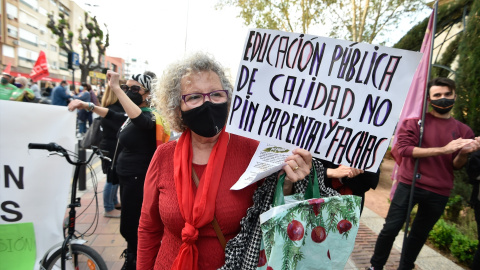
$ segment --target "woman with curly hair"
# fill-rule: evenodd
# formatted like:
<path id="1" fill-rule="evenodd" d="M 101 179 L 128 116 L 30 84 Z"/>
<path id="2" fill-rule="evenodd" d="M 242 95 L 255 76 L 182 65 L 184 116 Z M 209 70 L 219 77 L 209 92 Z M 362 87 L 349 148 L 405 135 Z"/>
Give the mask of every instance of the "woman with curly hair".
<path id="1" fill-rule="evenodd" d="M 270 176 L 257 184 L 251 185 L 241 190 L 230 190 L 231 186 L 235 183 L 246 169 L 258 145 L 257 141 L 225 132 L 225 127 L 232 95 L 232 86 L 219 63 L 204 53 L 197 53 L 170 66 L 155 86 L 154 103 L 169 122 L 172 129 L 183 134 L 179 139 L 159 146 L 152 159 L 146 177 L 142 210 L 139 228 L 139 235 L 137 269 L 217 269 L 224 265 L 224 269 L 242 269 L 257 268 L 260 243 L 259 214 L 267 210 L 273 197 L 273 191 L 279 174 L 287 173 L 283 193 L 290 194 L 300 190 L 306 186 L 304 178 L 309 175 L 312 167 L 312 155 L 304 149 L 296 149 L 291 156 L 286 159 L 286 164 L 281 171 Z M 225 251 L 223 241 L 229 241 Z"/>

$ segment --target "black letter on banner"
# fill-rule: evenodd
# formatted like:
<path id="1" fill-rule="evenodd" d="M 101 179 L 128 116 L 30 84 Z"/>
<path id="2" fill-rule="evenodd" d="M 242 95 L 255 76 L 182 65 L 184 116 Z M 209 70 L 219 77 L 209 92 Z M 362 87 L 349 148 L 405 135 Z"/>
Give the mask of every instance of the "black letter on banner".
<path id="1" fill-rule="evenodd" d="M 248 40 L 245 48 L 243 60 L 246 61 L 248 61 L 248 59 L 247 55 L 249 50 L 252 46 L 253 45 L 252 40 L 253 36 L 255 35 L 255 31 L 250 31 Z"/>
<path id="2" fill-rule="evenodd" d="M 250 102 L 246 119 L 244 128 L 242 129 L 245 131 L 247 131 L 247 124 L 248 126 L 248 132 L 251 132 L 252 128 L 253 125 L 255 120 L 256 114 L 258 110 L 259 104 L 253 105 L 253 102 Z"/>
<path id="3" fill-rule="evenodd" d="M 358 62 L 360 58 L 360 53 L 359 49 L 355 49 L 350 64 L 349 68 L 348 68 L 345 80 L 348 82 L 348 81 L 352 80 L 356 72 L 355 67 L 355 66 Z"/>
<path id="4" fill-rule="evenodd" d="M 309 41 L 307 41 L 302 48 L 300 55 L 300 57 L 298 63 L 298 68 L 302 73 L 307 67 L 309 62 L 312 57 L 313 47 L 312 43 Z M 305 62 L 304 66 L 302 68 L 302 62 L 304 55 L 305 52 L 304 51 L 307 46 L 308 45 L 310 52 L 306 55 L 308 55 L 308 59 Z"/>
<path id="5" fill-rule="evenodd" d="M 314 101 L 312 105 L 312 111 L 317 109 L 321 107 L 323 105 L 327 98 L 327 91 L 326 87 L 323 83 L 319 83 L 317 87 L 317 90 L 315 96 Z M 321 100 L 320 104 L 317 104 L 318 97 L 319 95 L 320 89 L 321 87 L 324 91 L 323 95 L 323 99 Z"/>
<path id="6" fill-rule="evenodd" d="M 342 102 L 341 107 L 341 111 L 340 109 L 339 114 L 338 118 L 340 119 L 343 119 L 347 117 L 353 109 L 355 101 L 355 97 L 354 93 L 351 89 L 347 88 L 346 87 Z M 347 112 L 345 113 L 344 114 L 345 104 L 348 95 L 349 96 L 351 97 L 351 102 Z"/>
<path id="7" fill-rule="evenodd" d="M 7 207 L 10 205 L 14 206 L 16 208 L 20 208 L 20 207 L 16 202 L 10 201 L 9 201 L 2 202 L 1 207 L 1 208 L 4 212 L 16 215 L 17 216 L 13 218 L 9 218 L 5 215 L 1 215 L 0 217 L 3 218 L 1 219 L 7 222 L 16 222 L 21 220 L 23 216 L 21 212 L 10 209 Z"/>
<path id="8" fill-rule="evenodd" d="M 270 131 L 270 134 L 267 136 L 272 137 L 273 135 L 273 133 L 276 127 L 277 121 L 280 115 L 281 111 L 280 109 L 276 108 L 273 110 L 273 114 L 272 116 L 266 132 L 265 133 L 266 136 L 269 131 Z"/>
<path id="9" fill-rule="evenodd" d="M 389 55 L 384 53 L 382 54 L 377 58 L 374 69 L 373 68 L 372 79 L 373 85 L 378 89 L 377 85 L 376 84 L 376 77 L 377 69 L 380 63 L 383 59 L 384 58 Z"/>
<path id="10" fill-rule="evenodd" d="M 309 71 L 309 75 L 312 75 L 312 73 L 314 69 L 314 67 L 316 67 L 315 74 L 315 76 L 318 76 L 319 69 L 323 58 L 325 46 L 326 46 L 325 43 L 323 43 L 320 54 L 319 55 L 320 48 L 319 50 L 319 45 L 317 42 L 316 45 L 312 61 L 311 62 L 311 66 Z"/>
<path id="11" fill-rule="evenodd" d="M 237 91 L 241 91 L 241 90 L 246 84 L 248 82 L 249 72 L 248 68 L 244 65 L 242 65 L 240 73 L 239 80 L 237 86 Z M 244 78 L 243 76 L 246 72 L 245 79 L 242 83 L 243 78 Z"/>
<path id="12" fill-rule="evenodd" d="M 230 125 L 233 119 L 233 116 L 234 112 L 238 110 L 240 107 L 242 103 L 242 98 L 236 95 L 235 94 L 233 106 L 229 119 L 229 123 Z M 241 128 L 241 124 L 240 123 L 239 128 Z"/>
<path id="13" fill-rule="evenodd" d="M 280 57 L 281 53 L 283 55 L 283 59 L 281 61 L 281 68 L 283 69 L 284 64 L 286 57 L 287 48 L 289 41 L 289 37 L 285 36 L 283 37 L 281 37 L 281 39 L 277 53 L 277 57 L 275 67 L 278 68 L 279 60 L 281 56 Z M 281 47 L 283 44 L 283 48 Z"/>
<path id="14" fill-rule="evenodd" d="M 271 65 L 269 66 L 273 66 L 270 60 L 270 54 L 271 50 L 273 47 L 275 43 L 280 36 L 281 35 L 276 35 L 278 36 L 275 36 L 272 42 L 269 46 L 267 54 L 267 63 Z"/>
<path id="15" fill-rule="evenodd" d="M 332 85 L 328 99 L 327 103 L 324 110 L 324 115 L 326 115 L 330 106 L 331 103 L 333 103 L 333 106 L 330 115 L 332 117 L 334 113 L 338 99 L 341 87 L 336 85 Z M 333 99 L 332 96 L 335 95 L 335 96 Z"/>
<path id="16" fill-rule="evenodd" d="M 254 48 L 252 49 L 252 53 L 250 61 L 254 61 L 253 60 L 257 55 L 258 53 L 257 61 L 255 62 L 263 62 L 263 57 L 265 53 L 266 50 L 264 48 L 266 45 L 265 43 L 268 43 L 268 40 L 270 36 L 269 34 L 268 37 L 267 42 L 265 42 L 265 37 L 267 36 L 267 32 L 263 34 L 263 39 L 261 33 L 259 33 L 257 32 L 255 37 Z M 262 51 L 262 49 L 264 49 L 263 51 L 263 55 L 260 55 Z"/>
<path id="17" fill-rule="evenodd" d="M 293 76 L 288 76 L 284 89 L 282 103 L 290 105 L 293 93 L 295 89 L 296 81 L 297 78 Z M 285 102 L 287 95 L 288 93 L 288 98 L 287 102 Z"/>
<path id="18" fill-rule="evenodd" d="M 278 78 L 280 77 L 284 77 L 286 75 L 280 74 L 279 75 L 275 75 L 272 79 L 270 85 L 269 91 L 271 96 L 275 101 L 279 101 L 280 99 L 274 95 L 273 90 L 273 85 Z"/>
<path id="19" fill-rule="evenodd" d="M 385 91 L 387 92 L 391 83 L 393 76 L 395 72 L 402 57 L 396 56 L 391 56 L 387 65 L 381 81 L 380 84 L 379 90 L 382 90 L 382 87 L 386 77 L 388 77 L 387 80 L 388 81 L 387 84 Z M 392 60 L 393 59 L 396 61 L 391 69 L 390 67 Z"/>
<path id="20" fill-rule="evenodd" d="M 298 119 L 298 114 L 296 114 L 294 113 L 290 122 L 290 127 L 288 129 L 286 140 L 286 142 L 291 143 L 292 143 L 292 139 L 291 141 L 290 137 L 292 131 L 295 127 L 295 121 L 297 117 Z"/>
<path id="21" fill-rule="evenodd" d="M 332 56 L 332 59 L 329 71 L 328 76 L 330 76 L 333 68 L 334 63 L 340 59 L 342 54 L 343 54 L 343 49 L 340 45 L 336 45 L 335 48 L 334 52 Z M 337 55 L 337 50 L 339 50 L 339 52 Z"/>
<path id="22" fill-rule="evenodd" d="M 376 98 L 375 103 L 376 104 L 372 104 L 372 96 L 373 95 L 369 94 L 366 99 L 365 104 L 360 117 L 360 121 L 358 122 L 363 122 L 364 115 L 368 107 L 370 114 L 368 121 L 368 124 L 370 124 L 378 103 L 379 97 Z"/>
<path id="23" fill-rule="evenodd" d="M 368 54 L 368 51 L 366 51 L 363 58 L 358 71 L 355 81 L 355 83 L 361 83 L 363 82 L 360 78 L 363 68 L 365 60 Z"/>
<path id="24" fill-rule="evenodd" d="M 379 147 L 381 143 L 385 142 L 388 139 L 386 138 L 381 138 L 377 143 L 375 146 L 373 153 L 373 155 L 372 162 L 370 166 L 366 165 L 366 169 L 368 169 L 372 167 L 375 163 L 376 162 L 377 152 Z"/>
<path id="25" fill-rule="evenodd" d="M 342 137 L 336 150 L 334 156 L 335 157 L 337 158 L 337 163 L 341 163 L 344 155 L 353 130 L 352 129 L 347 127 L 344 132 Z M 339 155 L 340 148 L 341 150 L 341 151 Z M 334 161 L 334 159 L 331 160 Z"/>
<path id="26" fill-rule="evenodd" d="M 14 174 L 9 165 L 4 165 L 4 175 L 5 187 L 8 188 L 10 187 L 10 180 L 9 182 L 10 177 L 12 178 L 18 189 L 24 189 L 24 185 L 23 178 L 24 167 L 19 167 L 19 176 L 17 180 L 17 178 Z"/>
<path id="27" fill-rule="evenodd" d="M 279 140 L 282 140 L 282 131 L 283 127 L 287 125 L 289 121 L 290 117 L 291 116 L 287 113 L 289 112 L 283 112 L 283 114 L 281 120 L 280 125 L 277 131 L 275 138 Z"/>
<path id="28" fill-rule="evenodd" d="M 326 153 L 325 157 L 328 157 L 331 150 L 335 142 L 337 142 L 340 140 L 337 137 L 337 136 L 341 130 L 342 130 L 346 127 L 340 126 L 338 126 L 338 128 L 336 130 L 334 137 L 333 137 Z M 332 161 L 335 160 L 335 155 L 332 159 Z M 328 138 L 328 135 L 327 136 Z"/>
<path id="29" fill-rule="evenodd" d="M 262 118 L 258 131 L 258 135 L 262 134 L 261 133 L 262 127 L 263 127 L 263 123 L 270 117 L 271 113 L 271 111 L 272 111 L 270 106 L 266 105 L 264 106 L 266 106 Z M 271 135 L 270 136 L 271 138 Z"/>
<path id="30" fill-rule="evenodd" d="M 374 122 L 373 124 L 376 126 L 381 126 L 385 123 L 388 118 L 392 108 L 392 102 L 388 99 L 387 99 L 382 102 L 377 110 L 376 110 Z M 384 116 L 382 120 L 379 123 L 379 114 L 384 104 L 388 105 Z"/>
<path id="31" fill-rule="evenodd" d="M 351 55 L 352 53 L 352 49 L 346 48 L 342 58 L 340 66 L 338 71 L 337 78 L 341 78 L 343 79 L 345 75 L 345 71 L 347 68 L 348 63 L 350 60 Z M 347 55 L 348 53 L 348 57 Z"/>

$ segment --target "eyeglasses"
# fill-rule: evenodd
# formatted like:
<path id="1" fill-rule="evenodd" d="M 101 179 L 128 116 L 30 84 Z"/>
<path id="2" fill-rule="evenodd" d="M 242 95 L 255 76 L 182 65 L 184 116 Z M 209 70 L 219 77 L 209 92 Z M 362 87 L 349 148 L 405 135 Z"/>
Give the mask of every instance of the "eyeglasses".
<path id="1" fill-rule="evenodd" d="M 137 85 L 129 86 L 125 84 L 124 84 L 120 86 L 121 89 L 126 92 L 130 90 L 133 93 L 138 93 L 141 89 L 145 89 L 142 87 Z"/>
<path id="2" fill-rule="evenodd" d="M 205 102 L 205 97 L 208 96 L 210 101 L 213 103 L 223 103 L 227 101 L 228 97 L 228 90 L 218 90 L 208 93 L 194 93 L 190 94 L 182 95 L 182 98 L 186 105 L 191 108 L 199 107 L 201 105 Z"/>

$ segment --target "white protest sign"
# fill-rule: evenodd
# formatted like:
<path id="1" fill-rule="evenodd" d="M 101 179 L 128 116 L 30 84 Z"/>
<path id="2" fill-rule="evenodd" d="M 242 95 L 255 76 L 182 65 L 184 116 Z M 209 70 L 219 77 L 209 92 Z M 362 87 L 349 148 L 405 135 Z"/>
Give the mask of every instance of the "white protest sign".
<path id="1" fill-rule="evenodd" d="M 71 183 L 72 167 L 64 158 L 57 156 L 47 157 L 48 151 L 42 150 L 28 150 L 28 143 L 47 143 L 54 142 L 69 150 L 74 150 L 75 144 L 75 135 L 76 113 L 67 111 L 67 107 L 11 101 L 0 101 L 0 177 L 2 181 L 0 187 L 0 261 L 1 269 L 39 269 L 38 263 L 46 251 L 55 244 L 63 241 L 62 224 L 68 202 L 69 187 Z"/>
<path id="2" fill-rule="evenodd" d="M 309 150 L 313 156 L 336 163 L 371 171 L 376 171 L 388 147 L 415 71 L 421 58 L 421 53 L 361 43 L 352 42 L 310 35 L 284 32 L 274 30 L 252 29 L 247 36 L 235 84 L 227 127 L 226 131 L 285 148 L 299 147 Z"/>

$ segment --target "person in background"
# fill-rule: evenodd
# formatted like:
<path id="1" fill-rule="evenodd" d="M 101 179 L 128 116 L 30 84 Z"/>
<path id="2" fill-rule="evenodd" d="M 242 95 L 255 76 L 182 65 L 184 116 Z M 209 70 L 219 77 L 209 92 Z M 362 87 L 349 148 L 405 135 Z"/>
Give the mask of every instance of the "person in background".
<path id="1" fill-rule="evenodd" d="M 407 215 L 414 173 L 417 178 L 413 191 L 413 197 L 412 206 L 418 204 L 418 209 L 403 248 L 404 252 L 398 269 L 413 269 L 416 259 L 428 237 L 430 231 L 443 213 L 453 186 L 454 178 L 453 170 L 461 169 L 467 162 L 469 153 L 480 150 L 480 137 L 475 138 L 474 134 L 471 128 L 453 118 L 451 114 L 456 98 L 454 80 L 439 77 L 429 81 L 427 88 L 428 101 L 433 110 L 425 115 L 424 126 L 424 135 L 421 142 L 421 147 L 418 147 L 420 138 L 420 118 L 413 118 L 404 120 L 399 127 L 396 151 L 391 153 L 400 164 L 397 179 L 399 183 L 389 208 L 385 223 L 377 239 L 373 255 L 370 261 L 371 265 L 369 269 L 382 270 L 387 261 L 395 239 L 405 222 Z M 419 159 L 418 171 L 414 171 L 416 159 Z"/>
<path id="2" fill-rule="evenodd" d="M 32 90 L 27 87 L 28 85 L 28 79 L 24 77 L 20 76 L 15 78 L 15 82 L 14 84 L 17 88 L 17 89 L 12 95 L 10 99 L 16 101 L 20 101 L 33 102 L 35 99 L 35 95 Z"/>
<path id="3" fill-rule="evenodd" d="M 321 160 L 322 164 L 326 168 L 324 177 L 326 186 L 334 189 L 342 195 L 354 195 L 359 196 L 362 198 L 360 211 L 363 212 L 365 198 L 365 194 L 370 188 L 375 189 L 378 185 L 380 174 L 380 170 L 374 173 L 372 172 L 366 172 L 362 170 L 343 165 L 336 165 L 328 161 Z"/>
<path id="4" fill-rule="evenodd" d="M 156 86 L 155 93 L 155 105 L 167 118 L 174 131 L 183 132 L 179 139 L 159 146 L 150 164 L 145 182 L 143 206 L 138 233 L 138 250 L 137 269 L 198 269 L 207 270 L 220 268 L 229 259 L 234 259 L 226 254 L 234 254 L 235 259 L 253 260 L 256 267 L 260 248 L 260 239 L 254 235 L 261 235 L 258 215 L 270 205 L 277 179 L 280 174 L 286 173 L 284 194 L 295 193 L 294 184 L 309 175 L 312 167 L 312 156 L 307 150 L 295 149 L 280 173 L 275 173 L 257 184 L 251 185 L 241 190 L 229 190 L 246 169 L 258 145 L 257 141 L 225 132 L 225 127 L 233 89 L 220 64 L 204 53 L 197 53 L 190 57 L 173 64 L 166 70 Z M 254 252 L 248 257 L 246 247 L 241 254 L 231 250 L 224 251 L 211 222 L 215 216 L 223 235 L 229 243 L 226 248 L 253 246 Z M 197 190 L 193 178 L 199 178 L 199 185 Z"/>
<path id="5" fill-rule="evenodd" d="M 82 138 L 85 134 L 87 130 L 86 122 L 87 122 L 89 112 L 88 112 L 84 109 L 79 109 L 77 112 L 77 121 L 79 133 L 78 132 L 77 137 Z M 77 99 L 78 99 L 85 102 L 89 102 L 90 100 L 90 94 L 86 87 L 80 86 L 79 87 L 79 93 L 72 98 Z"/>
<path id="6" fill-rule="evenodd" d="M 40 89 L 37 83 L 38 82 L 36 82 L 31 79 L 30 80 L 30 88 L 33 92 L 35 94 L 35 98 L 38 100 L 40 100 L 42 98 Z"/>
<path id="7" fill-rule="evenodd" d="M 74 100 L 69 106 L 69 110 L 78 109 L 87 109 L 109 120 L 114 120 L 127 114 L 128 118 L 120 129 L 118 135 L 119 143 L 123 148 L 116 159 L 116 172 L 119 178 L 121 193 L 121 206 L 120 232 L 127 242 L 127 247 L 124 251 L 125 262 L 122 269 L 128 270 L 135 269 L 137 252 L 137 233 L 143 197 L 143 190 L 146 173 L 151 159 L 157 147 L 157 143 L 167 142 L 169 138 L 169 129 L 168 124 L 156 120 L 161 117 L 154 112 L 148 105 L 150 99 L 152 78 L 148 75 L 138 74 L 133 75 L 123 86 L 119 84 L 120 77 L 118 73 L 108 70 L 107 75 L 108 84 L 119 100 L 126 113 L 121 113 L 86 102 Z"/>
<path id="8" fill-rule="evenodd" d="M 67 82 L 64 80 L 57 86 L 52 90 L 52 95 L 51 101 L 52 99 L 52 105 L 63 106 L 67 106 L 68 102 L 72 99 L 72 97 L 69 90 L 67 90 L 67 86 L 68 86 Z"/>
<path id="9" fill-rule="evenodd" d="M 55 86 L 54 85 L 53 86 L 51 82 L 47 81 L 45 85 L 44 91 L 43 91 L 42 95 L 46 97 L 50 97 L 51 100 L 52 91 Z"/>
<path id="10" fill-rule="evenodd" d="M 96 95 L 90 84 L 84 83 L 81 85 L 89 92 L 90 98 L 89 102 L 93 103 L 96 106 L 100 106 L 100 104 Z M 93 112 L 87 112 L 87 118 L 88 126 L 90 127 L 93 121 Z"/>
<path id="11" fill-rule="evenodd" d="M 120 218 L 121 212 L 120 214 L 121 205 L 118 199 L 117 192 L 118 194 L 119 181 L 118 177 L 115 173 L 111 171 L 115 153 L 119 154 L 122 150 L 121 146 L 116 143 L 118 142 L 117 135 L 120 128 L 127 118 L 125 111 L 119 101 L 117 96 L 116 96 L 108 85 L 104 95 L 103 95 L 101 106 L 118 113 L 123 113 L 123 117 L 119 117 L 112 119 L 101 118 L 102 135 L 102 139 L 99 146 L 100 149 L 108 151 L 108 157 L 113 161 L 111 162 L 102 159 L 102 169 L 107 177 L 103 192 L 104 210 L 104 216 L 112 218 Z M 120 81 L 121 85 L 125 84 L 125 81 Z"/>
<path id="12" fill-rule="evenodd" d="M 17 91 L 17 87 L 15 85 L 11 84 L 10 85 L 11 75 L 5 72 L 2 72 L 2 76 L 0 80 L 0 100 L 11 100 L 11 97 L 13 93 Z"/>

